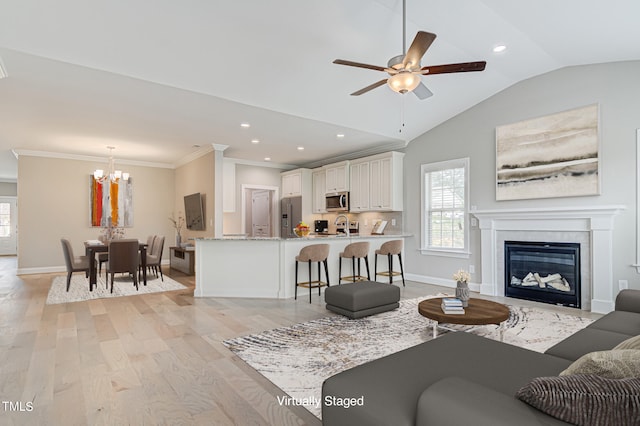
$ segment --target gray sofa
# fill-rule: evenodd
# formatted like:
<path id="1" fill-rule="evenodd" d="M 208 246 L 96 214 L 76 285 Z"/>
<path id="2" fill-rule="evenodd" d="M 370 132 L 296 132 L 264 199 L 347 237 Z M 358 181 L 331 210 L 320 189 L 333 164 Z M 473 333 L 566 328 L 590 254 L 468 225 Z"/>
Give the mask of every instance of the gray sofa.
<path id="1" fill-rule="evenodd" d="M 584 354 L 595 351 L 608 350 L 633 336 L 640 335 L 640 290 L 623 290 L 616 298 L 615 310 L 547 350 L 544 354 L 462 332 L 449 333 L 430 341 L 342 372 L 324 381 L 322 391 L 322 423 L 327 426 L 346 425 L 435 425 L 439 426 L 456 425 L 566 425 L 567 423 L 550 416 L 515 397 L 516 393 L 535 378 L 558 375 Z"/>

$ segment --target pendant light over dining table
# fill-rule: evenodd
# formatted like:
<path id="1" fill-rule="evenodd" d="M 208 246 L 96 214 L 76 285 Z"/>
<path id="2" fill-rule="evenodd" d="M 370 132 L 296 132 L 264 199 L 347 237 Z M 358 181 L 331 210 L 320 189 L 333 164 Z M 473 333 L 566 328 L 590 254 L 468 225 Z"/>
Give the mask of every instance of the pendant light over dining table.
<path id="1" fill-rule="evenodd" d="M 107 146 L 110 152 L 108 166 L 107 175 L 103 169 L 96 169 L 93 174 L 95 180 L 102 182 L 109 180 L 116 182 L 121 179 L 127 181 L 130 176 L 128 172 L 124 172 L 115 169 L 115 164 L 112 153 L 115 147 L 111 146 Z"/>

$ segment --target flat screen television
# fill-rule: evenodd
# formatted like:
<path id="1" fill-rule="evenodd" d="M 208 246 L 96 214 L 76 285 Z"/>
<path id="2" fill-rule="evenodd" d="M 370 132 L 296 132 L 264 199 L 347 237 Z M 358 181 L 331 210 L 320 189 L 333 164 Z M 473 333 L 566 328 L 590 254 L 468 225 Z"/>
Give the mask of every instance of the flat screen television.
<path id="1" fill-rule="evenodd" d="M 192 230 L 205 230 L 205 222 L 202 198 L 201 193 L 194 193 L 184 197 L 185 209 L 185 220 L 187 229 Z"/>

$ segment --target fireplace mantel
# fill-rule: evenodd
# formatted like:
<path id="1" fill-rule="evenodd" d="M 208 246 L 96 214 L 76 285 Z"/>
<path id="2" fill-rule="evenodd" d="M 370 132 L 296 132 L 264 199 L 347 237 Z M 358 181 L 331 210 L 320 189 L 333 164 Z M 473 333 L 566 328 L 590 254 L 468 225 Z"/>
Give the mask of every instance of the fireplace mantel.
<path id="1" fill-rule="evenodd" d="M 504 271 L 498 271 L 497 252 L 503 248 L 497 246 L 496 234 L 501 231 L 537 231 L 560 232 L 586 232 L 590 233 L 591 303 L 591 312 L 606 313 L 612 311 L 614 307 L 612 257 L 614 217 L 627 208 L 623 205 L 610 205 L 608 206 L 583 206 L 519 209 L 476 210 L 471 212 L 478 220 L 481 233 L 482 282 L 480 290 L 481 294 L 497 296 L 501 294 L 498 287 L 498 276 Z"/>

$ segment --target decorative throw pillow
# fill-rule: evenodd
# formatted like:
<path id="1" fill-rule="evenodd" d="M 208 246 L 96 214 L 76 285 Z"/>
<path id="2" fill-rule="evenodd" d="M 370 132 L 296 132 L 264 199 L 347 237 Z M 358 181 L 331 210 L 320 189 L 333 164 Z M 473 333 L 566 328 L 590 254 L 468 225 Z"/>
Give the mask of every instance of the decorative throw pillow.
<path id="1" fill-rule="evenodd" d="M 620 350 L 599 351 L 586 354 L 575 361 L 566 369 L 559 376 L 581 374 L 593 374 L 612 379 L 633 378 L 640 377 L 640 350 L 626 349 L 618 349 Z"/>
<path id="2" fill-rule="evenodd" d="M 640 424 L 640 379 L 636 378 L 624 379 L 609 379 L 594 375 L 573 375 L 569 376 L 536 378 L 516 392 L 516 397 L 539 410 L 547 414 L 563 421 L 578 425 L 607 425 L 628 426 Z"/>
<path id="3" fill-rule="evenodd" d="M 640 335 L 638 335 L 630 338 L 622 342 L 612 349 L 615 349 L 613 350 L 622 349 L 633 349 L 640 350 Z"/>

